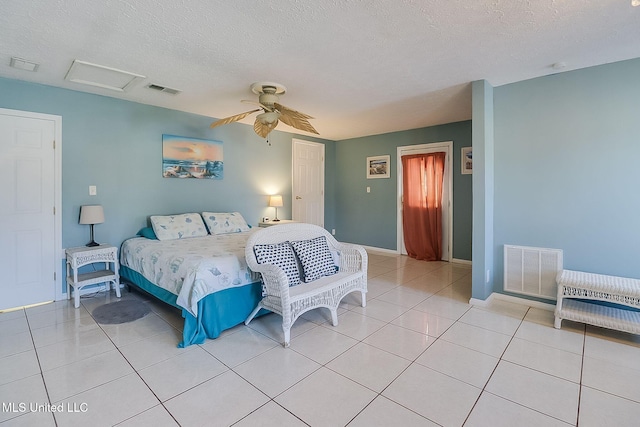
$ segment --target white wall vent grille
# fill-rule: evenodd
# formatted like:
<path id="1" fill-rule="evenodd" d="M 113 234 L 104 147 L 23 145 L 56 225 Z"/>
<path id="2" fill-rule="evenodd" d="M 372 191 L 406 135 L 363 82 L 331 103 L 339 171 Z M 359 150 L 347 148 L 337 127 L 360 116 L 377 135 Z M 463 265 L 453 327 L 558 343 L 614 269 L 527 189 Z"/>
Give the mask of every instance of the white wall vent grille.
<path id="1" fill-rule="evenodd" d="M 504 290 L 509 292 L 555 300 L 557 296 L 557 286 L 556 279 L 557 275 L 563 268 L 563 251 L 559 249 L 553 249 L 508 245 L 504 245 Z"/>

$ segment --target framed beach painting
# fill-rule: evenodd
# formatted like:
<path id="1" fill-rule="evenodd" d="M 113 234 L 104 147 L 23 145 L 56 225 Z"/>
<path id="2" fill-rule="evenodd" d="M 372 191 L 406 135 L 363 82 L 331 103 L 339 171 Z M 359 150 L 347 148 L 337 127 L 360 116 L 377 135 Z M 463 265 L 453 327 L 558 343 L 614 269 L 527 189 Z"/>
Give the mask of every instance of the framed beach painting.
<path id="1" fill-rule="evenodd" d="M 461 150 L 461 174 L 472 174 L 473 167 L 472 156 L 472 147 L 463 147 Z"/>
<path id="2" fill-rule="evenodd" d="M 390 155 L 384 155 L 382 156 L 377 156 L 367 157 L 367 170 L 366 174 L 368 179 L 383 178 L 390 178 Z"/>
<path id="3" fill-rule="evenodd" d="M 162 158 L 163 177 L 168 178 L 189 178 L 223 180 L 223 143 L 218 141 L 162 134 L 163 148 L 163 160 Z"/>

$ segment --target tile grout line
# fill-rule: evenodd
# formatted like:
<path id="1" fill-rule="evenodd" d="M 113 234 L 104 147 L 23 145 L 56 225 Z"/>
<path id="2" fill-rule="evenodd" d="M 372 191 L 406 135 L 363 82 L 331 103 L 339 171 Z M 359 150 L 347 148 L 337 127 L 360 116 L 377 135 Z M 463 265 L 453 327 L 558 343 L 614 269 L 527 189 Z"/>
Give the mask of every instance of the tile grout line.
<path id="1" fill-rule="evenodd" d="M 580 408 L 582 396 L 583 382 L 584 368 L 585 354 L 587 333 L 586 328 L 586 323 L 583 327 L 583 344 L 581 362 L 580 377 L 579 382 L 578 397 L 577 406 L 576 421 L 575 425 L 578 426 L 580 417 Z"/>
<path id="2" fill-rule="evenodd" d="M 553 416 L 511 400 L 488 391 L 486 387 L 491 379 L 501 361 L 505 360 L 504 361 L 527 369 L 557 378 L 561 380 L 572 382 L 563 378 L 541 371 L 503 359 L 503 357 L 510 345 L 516 337 L 515 336 L 517 332 L 525 321 L 526 315 L 528 314 L 532 307 L 528 307 L 528 308 L 521 320 L 519 326 L 514 332 L 512 336 L 504 350 L 499 358 L 499 360 L 484 386 L 481 394 L 485 392 L 501 398 L 523 407 L 534 411 L 544 415 L 558 420 L 564 422 L 564 421 L 557 418 Z M 535 344 L 543 345 L 549 347 L 544 344 L 537 343 Z"/>
<path id="3" fill-rule="evenodd" d="M 387 384 L 380 392 L 377 392 L 364 385 L 359 383 L 352 379 L 347 377 L 340 373 L 335 371 L 328 367 L 326 368 L 331 370 L 337 374 L 342 376 L 347 379 L 356 383 L 376 393 L 376 397 L 375 397 L 356 414 L 354 416 L 346 425 L 350 423 L 377 399 L 381 397 L 387 399 L 392 402 L 415 414 L 420 417 L 432 422 L 438 425 L 438 423 L 431 419 L 425 416 L 420 414 L 400 403 L 388 397 L 383 395 L 384 391 L 405 372 L 413 365 L 416 364 L 427 369 L 431 369 L 416 362 L 418 358 L 428 350 L 431 346 L 437 342 L 444 333 L 456 323 L 460 319 L 456 320 L 448 327 L 437 337 L 433 337 L 427 334 L 422 333 L 426 336 L 434 338 L 434 342 L 426 348 L 412 360 L 399 356 L 384 349 L 379 348 L 370 344 L 364 342 L 364 340 L 375 333 L 370 334 L 362 340 L 358 341 L 360 343 L 371 346 L 379 350 L 392 355 L 411 362 L 403 370 L 396 375 L 394 379 Z M 412 307 L 407 309 L 404 313 L 398 316 L 391 321 L 387 322 L 387 324 L 378 330 L 390 325 L 397 326 L 410 331 L 417 332 L 399 325 L 392 324 L 392 321 L 398 318 L 412 310 L 418 305 L 429 299 L 435 295 L 434 293 L 418 303 Z M 402 286 L 402 284 L 397 284 L 396 288 Z M 450 284 L 442 289 L 452 285 Z M 379 301 L 387 302 L 383 300 L 379 300 Z M 363 316 L 368 317 L 364 313 Z M 438 371 L 433 371 L 443 374 Z M 428 314 L 430 313 L 424 312 L 422 312 Z M 451 377 L 449 375 L 442 374 Z"/>
<path id="4" fill-rule="evenodd" d="M 92 312 L 90 311 L 82 304 L 98 327 L 106 336 L 133 371 L 158 401 L 158 402 L 178 425 L 180 425 L 179 423 L 157 395 L 151 388 L 138 371 L 121 351 L 119 346 L 114 342 L 112 338 L 97 320 L 93 316 Z M 119 424 L 135 417 L 153 408 L 158 405 L 153 406 L 133 415 L 130 417 L 117 423 Z M 107 384 L 125 377 L 130 374 L 120 377 L 91 388 L 88 390 L 94 389 L 105 384 Z M 152 310 L 152 312 L 158 316 L 162 321 L 166 323 L 172 328 L 174 327 L 161 316 L 160 316 Z M 89 391 L 86 390 L 82 392 Z"/>
<path id="5" fill-rule="evenodd" d="M 348 421 L 346 425 L 347 425 L 351 422 L 359 415 L 376 399 L 381 396 L 388 399 L 388 398 L 382 395 L 382 394 L 386 388 L 411 366 L 420 355 L 424 353 L 427 349 L 422 352 L 412 360 L 410 360 L 387 351 L 388 350 L 381 349 L 375 346 L 372 347 L 389 354 L 400 358 L 409 361 L 409 365 L 400 372 L 388 385 L 384 387 L 382 391 L 378 392 L 340 373 L 334 370 L 327 366 L 327 365 L 359 344 L 362 344 L 372 346 L 364 342 L 364 340 L 373 334 L 386 326 L 393 324 L 388 320 L 385 325 L 363 338 L 364 339 L 357 340 L 357 343 L 347 349 L 346 349 L 336 356 L 325 363 L 321 364 L 294 349 L 289 349 L 300 355 L 320 365 L 318 368 L 311 372 L 307 375 L 288 387 L 277 395 L 279 396 L 292 388 L 323 368 L 323 367 L 336 374 L 350 381 L 375 393 L 376 395 L 374 398 L 357 413 L 356 413 L 352 419 Z M 259 391 L 267 396 L 268 398 L 279 406 L 291 413 L 290 411 L 283 407 L 271 397 L 265 394 L 265 393 L 243 377 L 232 368 L 228 368 L 232 371 L 239 376 L 250 385 L 255 388 Z M 428 420 L 433 421 L 426 417 L 422 415 L 417 413 L 409 408 L 393 400 L 389 399 L 391 401 L 406 409 L 420 417 Z M 367 317 L 367 316 L 360 313 L 354 311 L 346 307 L 345 312 L 353 312 L 362 316 Z M 354 338 L 336 331 L 335 331 L 335 332 L 345 336 L 353 339 Z M 433 294 L 426 298 L 421 302 L 425 301 L 430 298 L 436 294 Z M 316 327 L 322 327 L 322 324 L 317 324 L 316 323 Z M 405 313 L 411 310 L 413 308 L 409 308 Z M 432 337 L 436 340 L 440 337 Z M 376 319 L 372 318 L 372 319 L 380 321 L 380 319 Z M 308 424 L 302 420 L 303 423 Z M 401 286 L 400 284 L 395 287 Z M 309 331 L 307 331 L 302 333 L 303 334 Z M 323 324 L 326 323 L 328 322 L 323 322 Z M 251 412 L 252 414 L 255 410 Z M 246 416 L 242 418 L 243 420 Z M 256 408 L 257 411 L 259 408 Z M 445 330 L 443 333 L 447 331 Z M 300 418 L 296 416 L 296 418 Z"/>
<path id="6" fill-rule="evenodd" d="M 495 366 L 482 388 L 480 393 L 468 413 L 462 425 L 466 424 L 471 414 L 477 405 L 482 395 L 486 391 L 486 387 L 495 373 L 500 363 L 503 359 L 503 357 L 514 338 L 516 333 L 523 323 L 526 316 L 530 309 L 530 306 L 522 317 L 518 326 L 512 335 L 509 341 L 502 352 Z"/>
<path id="7" fill-rule="evenodd" d="M 405 368 L 388 384 L 378 393 L 376 397 L 352 418 L 349 422 L 350 423 L 359 415 L 375 400 L 380 397 L 382 397 L 398 405 L 422 418 L 439 425 L 437 422 L 423 415 L 418 413 L 402 404 L 390 398 L 383 395 L 384 391 L 405 372 L 409 369 L 412 365 L 417 364 L 417 365 L 441 374 L 459 381 L 458 379 L 445 374 L 438 371 L 422 365 L 416 362 L 418 358 L 426 352 L 433 345 L 441 338 L 443 334 L 459 321 L 461 317 L 471 309 L 470 306 L 463 314 L 456 319 L 446 319 L 450 320 L 454 320 L 452 324 L 443 331 L 437 337 L 431 337 L 434 338 L 434 342 L 417 355 L 414 359 L 410 361 L 409 365 Z M 436 295 L 441 291 L 452 285 L 455 281 L 443 287 L 438 291 L 432 294 L 412 307 L 407 309 L 404 313 L 398 316 L 391 321 L 387 322 L 386 326 L 390 325 L 397 326 L 410 331 L 417 332 L 399 325 L 392 324 L 391 322 L 402 316 L 410 311 L 416 309 L 414 308 Z M 386 352 L 393 355 L 398 356 L 383 349 L 373 346 L 373 347 Z M 396 283 L 395 289 L 403 285 Z M 432 315 L 445 318 L 445 317 L 432 314 Z M 423 313 L 429 314 L 431 313 L 419 311 Z M 439 267 L 438 269 L 432 270 L 435 271 L 443 267 Z M 426 336 L 432 336 L 422 333 Z M 387 302 L 383 300 L 379 300 L 379 301 Z M 399 307 L 407 308 L 403 306 Z M 368 344 L 362 341 L 364 344 Z M 380 277 L 379 275 L 375 277 Z M 408 358 L 404 360 L 409 360 Z M 351 381 L 354 381 L 349 378 Z"/>
<path id="8" fill-rule="evenodd" d="M 24 312 L 25 321 L 26 321 L 33 348 L 34 353 L 38 364 L 39 371 L 39 375 L 42 381 L 46 396 L 47 396 L 47 400 L 50 405 L 52 404 L 47 384 L 44 377 L 44 372 L 40 360 L 33 336 L 33 334 L 27 313 L 25 308 L 20 309 Z M 51 413 L 56 427 L 58 426 L 58 422 L 55 416 L 55 413 Z M 16 419 L 22 415 L 26 415 L 32 411 L 27 412 L 16 417 L 6 420 Z"/>

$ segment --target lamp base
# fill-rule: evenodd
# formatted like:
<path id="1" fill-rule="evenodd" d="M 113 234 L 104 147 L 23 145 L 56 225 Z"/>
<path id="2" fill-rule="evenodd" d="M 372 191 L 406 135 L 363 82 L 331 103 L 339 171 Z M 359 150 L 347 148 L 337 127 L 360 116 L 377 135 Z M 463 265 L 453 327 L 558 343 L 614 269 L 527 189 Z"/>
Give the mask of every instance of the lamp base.
<path id="1" fill-rule="evenodd" d="M 94 237 L 94 224 L 90 224 L 90 237 L 91 241 L 85 246 L 90 247 L 100 246 L 99 245 L 99 243 L 95 242 Z"/>
<path id="2" fill-rule="evenodd" d="M 272 222 L 278 222 L 281 220 L 279 219 L 275 218 L 277 219 L 273 219 Z"/>

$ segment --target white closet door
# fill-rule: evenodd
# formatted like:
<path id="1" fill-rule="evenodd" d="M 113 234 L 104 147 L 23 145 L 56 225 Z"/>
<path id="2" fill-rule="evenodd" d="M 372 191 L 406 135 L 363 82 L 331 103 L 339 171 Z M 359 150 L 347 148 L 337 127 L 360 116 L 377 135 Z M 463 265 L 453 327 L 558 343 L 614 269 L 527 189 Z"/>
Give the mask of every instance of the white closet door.
<path id="1" fill-rule="evenodd" d="M 7 110 L 0 110 L 0 156 L 2 160 L 0 170 L 0 268 L 3 275 L 0 285 L 0 310 L 54 300 L 56 299 L 56 288 L 54 276 L 56 269 L 56 228 L 54 212 L 55 200 L 55 165 L 54 142 L 56 131 L 56 121 L 25 116 L 16 111 L 14 115 Z"/>
<path id="2" fill-rule="evenodd" d="M 320 226 L 324 226 L 324 144 L 310 142 L 298 140 L 293 140 L 293 176 L 292 189 L 293 193 L 292 208 L 292 219 L 296 221 L 314 224 Z"/>

